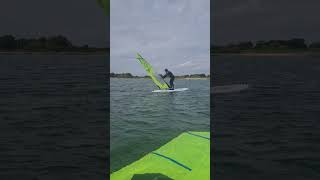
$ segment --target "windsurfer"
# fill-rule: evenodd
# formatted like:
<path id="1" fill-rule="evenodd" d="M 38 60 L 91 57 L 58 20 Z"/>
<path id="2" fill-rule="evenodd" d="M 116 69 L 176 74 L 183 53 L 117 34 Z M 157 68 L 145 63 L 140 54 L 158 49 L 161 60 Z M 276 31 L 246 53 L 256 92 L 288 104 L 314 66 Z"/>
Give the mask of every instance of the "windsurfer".
<path id="1" fill-rule="evenodd" d="M 169 87 L 170 85 L 169 89 L 171 90 L 174 90 L 174 81 L 175 77 L 172 72 L 167 69 L 165 69 L 165 75 L 161 75 L 160 73 L 160 75 L 163 79 L 167 77 L 171 78 L 170 79 L 170 84 Z"/>

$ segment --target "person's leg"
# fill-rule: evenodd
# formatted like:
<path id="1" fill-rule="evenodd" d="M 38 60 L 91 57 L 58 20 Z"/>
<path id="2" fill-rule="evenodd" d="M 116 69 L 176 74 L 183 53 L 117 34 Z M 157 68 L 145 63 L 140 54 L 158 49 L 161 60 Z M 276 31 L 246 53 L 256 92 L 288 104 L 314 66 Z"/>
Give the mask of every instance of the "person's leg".
<path id="1" fill-rule="evenodd" d="M 170 81 L 170 88 L 173 89 L 174 89 L 174 85 L 173 81 L 174 83 L 174 78 L 171 78 Z"/>

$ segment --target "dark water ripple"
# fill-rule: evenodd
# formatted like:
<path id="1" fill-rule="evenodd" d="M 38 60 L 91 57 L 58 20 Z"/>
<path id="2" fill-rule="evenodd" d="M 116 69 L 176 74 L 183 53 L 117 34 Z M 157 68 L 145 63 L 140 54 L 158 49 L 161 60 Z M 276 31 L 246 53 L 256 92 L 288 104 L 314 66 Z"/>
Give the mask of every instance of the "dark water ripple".
<path id="1" fill-rule="evenodd" d="M 107 164 L 107 143 L 106 94 L 106 60 L 104 56 L 32 55 L 0 55 L 0 140 L 0 179 L 42 179 L 102 179 L 106 176 Z"/>
<path id="2" fill-rule="evenodd" d="M 219 85 L 245 83 L 250 85 L 249 89 L 240 93 L 214 95 L 214 105 L 212 110 L 215 140 L 216 179 L 314 179 L 320 179 L 320 163 L 319 158 L 320 146 L 319 142 L 320 138 L 319 124 L 320 110 L 320 84 L 319 77 L 320 60 L 316 57 L 303 56 L 281 57 L 255 57 L 233 56 L 216 56 L 214 60 L 214 71 L 217 75 L 214 84 Z"/>

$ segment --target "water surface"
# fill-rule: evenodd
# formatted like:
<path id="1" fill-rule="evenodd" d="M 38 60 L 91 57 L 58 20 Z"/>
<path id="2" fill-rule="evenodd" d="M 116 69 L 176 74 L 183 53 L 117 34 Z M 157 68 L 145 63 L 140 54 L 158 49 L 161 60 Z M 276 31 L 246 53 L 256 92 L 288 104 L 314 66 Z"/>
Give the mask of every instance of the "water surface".
<path id="1" fill-rule="evenodd" d="M 124 79 L 112 78 L 110 82 L 111 88 L 110 96 L 111 104 L 111 171 L 114 171 L 139 159 L 146 154 L 158 148 L 183 132 L 188 131 L 209 131 L 210 122 L 210 89 L 209 80 L 175 80 L 175 87 L 178 88 L 186 87 L 190 89 L 182 92 L 166 93 L 151 93 L 156 88 L 150 79 Z"/>
<path id="2" fill-rule="evenodd" d="M 107 174 L 107 125 L 108 119 L 106 114 L 107 108 L 106 84 L 107 80 L 107 60 L 105 55 L 35 55 L 0 55 L 0 158 L 0 179 L 24 179 L 28 180 L 47 179 L 104 179 Z"/>
<path id="3" fill-rule="evenodd" d="M 214 135 L 214 146 L 216 166 L 216 179 L 223 179 L 320 179 L 320 143 L 320 124 L 319 120 L 320 114 L 320 57 L 314 56 L 258 56 L 240 56 L 224 55 L 214 57 L 214 85 L 243 84 L 249 84 L 249 89 L 238 93 L 222 94 L 213 95 L 213 105 L 211 110 Z"/>

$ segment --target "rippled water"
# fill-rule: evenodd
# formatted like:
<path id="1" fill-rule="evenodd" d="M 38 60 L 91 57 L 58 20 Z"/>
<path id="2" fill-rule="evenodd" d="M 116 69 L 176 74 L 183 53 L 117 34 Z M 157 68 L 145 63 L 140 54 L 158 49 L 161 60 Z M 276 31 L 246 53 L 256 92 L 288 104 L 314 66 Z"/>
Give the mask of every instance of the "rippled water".
<path id="1" fill-rule="evenodd" d="M 214 140 L 216 167 L 216 179 L 320 179 L 320 169 L 320 125 L 319 121 L 320 113 L 320 57 L 310 56 L 252 57 L 246 56 L 215 56 L 214 61 L 214 85 L 239 84 L 249 84 L 249 90 L 237 93 L 214 95 L 212 108 L 214 129 Z"/>
<path id="2" fill-rule="evenodd" d="M 196 131 L 209 131 L 210 121 L 210 84 L 209 80 L 175 80 L 175 88 L 186 87 L 190 89 L 186 91 L 171 93 L 152 93 L 155 87 L 150 79 L 120 79 L 112 78 L 110 82 L 111 88 L 110 96 L 111 104 L 111 169 L 112 172 L 140 158 L 146 154 L 160 147 L 181 133 L 189 130 Z"/>
<path id="3" fill-rule="evenodd" d="M 23 55 L 0 55 L 0 174 L 1 179 L 89 179 L 104 179 L 107 175 L 107 123 L 106 60 L 105 56 Z M 215 56 L 214 61 L 214 85 L 249 84 L 249 89 L 235 93 L 216 94 L 213 98 L 212 114 L 214 151 L 216 179 L 302 179 L 319 179 L 320 165 L 320 143 L 319 119 L 320 99 L 320 57 L 310 56 L 275 57 Z M 189 91 L 172 94 L 152 94 L 153 86 L 148 79 L 111 79 L 111 170 L 115 170 L 138 159 L 147 153 L 159 147 L 180 133 L 189 130 L 209 130 L 209 81 L 197 80 L 176 80 L 177 87 L 190 87 Z"/>
<path id="4" fill-rule="evenodd" d="M 107 175 L 107 142 L 107 118 L 106 113 L 107 109 L 106 84 L 106 57 L 102 55 L 79 56 L 75 55 L 0 55 L 0 173 L 0 179 L 24 179 L 28 180 L 47 179 L 104 179 Z"/>

